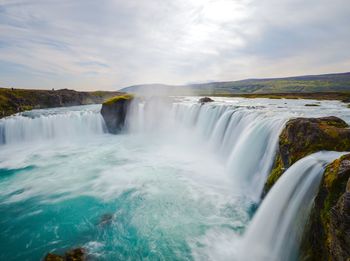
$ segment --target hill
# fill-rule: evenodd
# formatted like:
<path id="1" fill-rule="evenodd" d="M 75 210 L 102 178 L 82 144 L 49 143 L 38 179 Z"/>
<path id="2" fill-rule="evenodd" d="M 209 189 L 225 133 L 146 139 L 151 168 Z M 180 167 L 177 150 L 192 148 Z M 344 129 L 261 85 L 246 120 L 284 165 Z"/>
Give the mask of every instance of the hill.
<path id="1" fill-rule="evenodd" d="M 215 82 L 199 84 L 183 85 L 169 85 L 159 84 L 137 85 L 123 88 L 119 91 L 137 93 L 159 93 L 176 94 L 215 95 L 253 94 L 294 93 L 306 93 L 329 92 L 350 92 L 350 72 L 346 73 L 329 74 L 317 75 L 313 75 L 292 77 L 280 78 L 254 79 L 248 79 L 239 81 Z"/>

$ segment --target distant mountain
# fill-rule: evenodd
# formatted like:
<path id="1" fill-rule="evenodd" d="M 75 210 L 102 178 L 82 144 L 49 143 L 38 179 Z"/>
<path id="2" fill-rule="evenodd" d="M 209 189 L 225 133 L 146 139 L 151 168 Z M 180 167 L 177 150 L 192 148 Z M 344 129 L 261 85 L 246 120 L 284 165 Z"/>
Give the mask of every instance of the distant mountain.
<path id="1" fill-rule="evenodd" d="M 239 81 L 217 82 L 205 83 L 201 84 L 181 85 L 150 84 L 142 85 L 136 85 L 124 88 L 120 90 L 124 92 L 148 94 L 178 94 L 215 95 L 224 94 L 222 95 L 239 94 L 253 94 L 276 93 L 303 93 L 326 92 L 337 92 L 350 91 L 350 72 L 345 73 L 328 74 L 318 75 L 312 75 L 292 77 L 278 78 L 254 79 L 248 79 Z"/>

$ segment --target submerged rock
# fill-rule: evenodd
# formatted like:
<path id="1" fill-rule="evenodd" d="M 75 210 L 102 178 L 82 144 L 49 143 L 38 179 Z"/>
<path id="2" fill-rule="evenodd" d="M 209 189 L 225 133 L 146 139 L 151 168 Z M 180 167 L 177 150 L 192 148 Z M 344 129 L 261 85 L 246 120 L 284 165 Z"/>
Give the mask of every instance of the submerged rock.
<path id="1" fill-rule="evenodd" d="M 67 252 L 66 251 L 65 257 L 66 261 L 84 261 L 85 259 L 85 249 L 81 248 L 75 248 L 77 249 L 73 249 Z"/>
<path id="2" fill-rule="evenodd" d="M 332 116 L 333 117 L 311 118 L 298 118 L 288 121 L 279 138 L 279 146 L 274 165 L 265 185 L 264 193 L 266 194 L 273 185 L 288 167 L 300 159 L 315 152 L 323 150 L 336 151 L 350 151 L 350 129 L 346 128 L 349 126 L 342 120 Z"/>
<path id="3" fill-rule="evenodd" d="M 127 111 L 131 101 L 133 100 L 134 96 L 130 94 L 126 94 L 124 95 L 116 96 L 108 100 L 102 104 L 102 106 L 101 113 L 103 117 L 106 124 L 106 126 L 109 132 L 115 134 L 119 132 L 123 129 L 125 121 Z"/>
<path id="4" fill-rule="evenodd" d="M 100 218 L 99 225 L 102 226 L 111 224 L 113 221 L 114 215 L 111 213 L 105 213 L 107 214 L 103 214 Z"/>
<path id="5" fill-rule="evenodd" d="M 200 98 L 198 102 L 202 104 L 209 102 L 214 102 L 214 100 L 209 97 L 204 97 Z"/>
<path id="6" fill-rule="evenodd" d="M 50 253 L 49 253 L 45 256 L 44 261 L 82 261 L 86 260 L 86 256 L 85 249 L 83 248 L 76 248 L 66 252 L 64 257 L 56 254 Z"/>
<path id="7" fill-rule="evenodd" d="M 301 260 L 328 260 L 341 261 L 350 260 L 350 153 L 334 161 L 334 162 L 327 166 L 321 185 L 320 189 L 315 199 L 315 203 L 310 216 L 309 224 L 302 242 L 301 255 Z"/>
<path id="8" fill-rule="evenodd" d="M 44 261 L 64 261 L 64 258 L 63 257 L 52 253 L 49 253 L 45 256 Z"/>
<path id="9" fill-rule="evenodd" d="M 309 104 L 305 104 L 304 106 L 309 107 L 315 107 L 320 106 L 320 104 L 310 103 Z"/>

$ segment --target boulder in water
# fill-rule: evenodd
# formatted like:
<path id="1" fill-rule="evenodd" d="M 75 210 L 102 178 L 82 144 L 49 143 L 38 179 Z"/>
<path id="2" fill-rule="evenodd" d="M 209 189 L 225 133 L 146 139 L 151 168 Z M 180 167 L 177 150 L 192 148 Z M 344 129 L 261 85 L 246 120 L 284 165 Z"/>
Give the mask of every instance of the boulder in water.
<path id="1" fill-rule="evenodd" d="M 204 97 L 200 98 L 198 102 L 202 104 L 210 102 L 214 102 L 214 100 L 209 97 Z"/>
<path id="2" fill-rule="evenodd" d="M 82 261 L 86 260 L 86 256 L 85 249 L 83 248 L 76 248 L 66 252 L 64 257 L 56 254 L 50 253 L 49 253 L 45 256 L 44 261 Z"/>
<path id="3" fill-rule="evenodd" d="M 118 133 L 123 129 L 125 121 L 127 111 L 131 101 L 133 100 L 134 96 L 130 94 L 126 94 L 122 95 L 116 96 L 108 100 L 102 104 L 102 106 L 101 113 L 103 117 L 106 124 L 106 126 L 109 132 L 114 134 Z"/>
<path id="4" fill-rule="evenodd" d="M 111 213 L 106 213 L 102 215 L 99 222 L 99 225 L 102 226 L 108 225 L 112 223 L 113 221 L 114 215 Z"/>
<path id="5" fill-rule="evenodd" d="M 302 242 L 301 255 L 301 260 L 333 260 L 337 261 L 350 260 L 350 153 L 336 160 L 331 164 L 327 166 L 319 192 L 315 199 L 315 203 L 310 216 L 309 224 Z"/>
<path id="6" fill-rule="evenodd" d="M 336 151 L 350 151 L 350 131 L 346 122 L 336 117 L 330 116 L 332 117 L 312 118 L 298 118 L 288 121 L 279 138 L 279 146 L 274 166 L 266 182 L 264 192 L 266 193 L 273 185 L 288 167 L 300 159 L 315 152 L 323 150 Z"/>
<path id="7" fill-rule="evenodd" d="M 63 257 L 52 253 L 49 253 L 45 256 L 44 261 L 64 261 L 64 258 Z"/>
<path id="8" fill-rule="evenodd" d="M 81 248 L 75 248 L 77 249 L 73 249 L 67 252 L 66 251 L 65 258 L 68 261 L 84 261 L 85 259 L 85 249 Z"/>

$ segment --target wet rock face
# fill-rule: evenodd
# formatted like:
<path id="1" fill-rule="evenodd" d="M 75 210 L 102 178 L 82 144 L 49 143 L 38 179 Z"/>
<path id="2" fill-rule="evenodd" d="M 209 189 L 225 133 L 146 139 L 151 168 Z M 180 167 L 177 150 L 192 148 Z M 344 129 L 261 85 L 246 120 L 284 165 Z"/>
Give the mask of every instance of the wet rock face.
<path id="1" fill-rule="evenodd" d="M 315 199 L 315 203 L 312 211 L 310 217 L 308 228 L 305 233 L 302 244 L 301 253 L 301 260 L 328 260 L 341 261 L 350 260 L 350 153 L 338 159 L 331 164 L 327 166 L 320 189 Z"/>
<path id="2" fill-rule="evenodd" d="M 209 97 L 204 97 L 200 98 L 198 102 L 202 104 L 209 102 L 214 102 L 214 100 Z"/>
<path id="3" fill-rule="evenodd" d="M 127 112 L 128 108 L 130 104 L 133 99 L 133 95 L 120 95 L 122 96 L 117 96 L 109 100 L 102 104 L 102 106 L 101 113 L 104 119 L 107 128 L 109 132 L 115 134 L 119 133 L 123 129 Z"/>
<path id="4" fill-rule="evenodd" d="M 348 125 L 341 119 L 331 116 L 333 117 L 311 118 L 298 118 L 288 121 L 279 138 L 279 146 L 274 166 L 269 176 L 265 186 L 265 194 L 270 189 L 287 168 L 300 159 L 315 152 L 323 150 L 344 151 L 350 151 L 350 129 L 347 129 Z"/>

